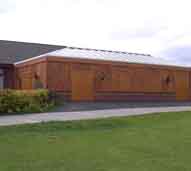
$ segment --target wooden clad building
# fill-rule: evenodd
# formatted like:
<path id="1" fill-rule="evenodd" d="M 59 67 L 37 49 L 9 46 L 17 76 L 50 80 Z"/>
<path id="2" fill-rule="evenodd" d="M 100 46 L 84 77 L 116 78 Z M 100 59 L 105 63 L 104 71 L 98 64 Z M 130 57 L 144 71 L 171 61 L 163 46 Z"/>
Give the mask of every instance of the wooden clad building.
<path id="1" fill-rule="evenodd" d="M 15 88 L 20 89 L 46 88 L 56 92 L 66 100 L 75 101 L 114 101 L 118 100 L 131 101 L 187 101 L 191 100 L 191 68 L 185 66 L 177 65 L 163 59 L 153 57 L 149 55 L 123 52 L 100 50 L 65 47 L 62 49 L 39 56 L 17 62 L 14 64 L 15 72 Z"/>
<path id="2" fill-rule="evenodd" d="M 17 62 L 22 61 L 29 58 L 43 54 L 56 50 L 64 48 L 65 46 L 50 45 L 44 44 L 31 43 L 21 42 L 12 41 L 0 40 L 0 89 L 15 88 L 16 77 L 15 76 L 15 70 L 14 63 Z"/>

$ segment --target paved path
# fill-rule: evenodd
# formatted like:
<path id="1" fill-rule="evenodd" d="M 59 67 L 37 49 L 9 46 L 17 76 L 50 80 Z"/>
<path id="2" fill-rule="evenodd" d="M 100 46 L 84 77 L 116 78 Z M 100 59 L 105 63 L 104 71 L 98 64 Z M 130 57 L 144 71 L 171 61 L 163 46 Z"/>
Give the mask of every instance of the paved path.
<path id="1" fill-rule="evenodd" d="M 127 116 L 138 115 L 154 113 L 163 112 L 170 112 L 187 111 L 191 111 L 191 107 L 185 106 L 179 106 L 175 107 L 154 107 L 136 108 L 116 109 L 100 110 L 92 111 L 88 111 L 68 112 L 54 112 L 50 113 L 32 114 L 21 115 L 7 116 L 0 116 L 0 126 L 4 126 L 21 124 L 34 123 L 44 122 L 53 121 L 64 121 L 77 120 L 88 119 L 105 118 L 112 117 Z"/>
<path id="2" fill-rule="evenodd" d="M 85 111 L 97 110 L 114 109 L 119 109 L 136 108 L 143 108 L 148 107 L 146 108 L 153 107 L 170 107 L 187 106 L 191 106 L 191 102 L 128 102 L 114 101 L 116 102 L 110 101 L 112 102 L 65 102 L 64 105 L 58 105 L 60 106 L 55 109 L 55 112 L 66 112 Z"/>

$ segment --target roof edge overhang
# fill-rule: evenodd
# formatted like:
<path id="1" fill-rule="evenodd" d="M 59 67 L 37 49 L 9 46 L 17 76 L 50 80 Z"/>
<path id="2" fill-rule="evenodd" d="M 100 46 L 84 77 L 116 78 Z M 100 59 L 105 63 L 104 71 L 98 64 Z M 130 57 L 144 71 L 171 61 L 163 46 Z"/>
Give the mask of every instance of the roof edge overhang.
<path id="1" fill-rule="evenodd" d="M 24 60 L 18 61 L 18 62 L 14 62 L 13 64 L 16 66 L 16 65 L 22 64 L 27 62 L 33 61 L 33 60 L 43 59 L 43 58 L 47 58 L 47 56 L 51 56 L 49 55 L 51 52 L 46 53 L 35 57 L 32 57 Z M 52 52 L 55 52 L 59 50 L 56 50 Z M 59 49 L 60 50 L 60 49 Z"/>
<path id="2" fill-rule="evenodd" d="M 17 66 L 23 64 L 27 63 L 28 62 L 36 61 L 37 60 L 46 59 L 47 56 L 45 55 L 39 55 L 41 56 L 34 57 L 27 59 L 17 62 L 16 61 L 13 65 Z"/>
<path id="3" fill-rule="evenodd" d="M 108 60 L 91 59 L 87 58 L 75 58 L 64 56 L 48 55 L 47 58 L 48 61 L 56 61 L 60 60 L 58 61 L 69 62 L 73 62 L 78 63 L 76 62 L 83 63 L 81 62 L 85 63 L 102 64 L 106 64 L 113 65 L 111 64 L 119 65 L 123 66 L 129 64 L 127 65 L 145 66 L 149 66 L 155 68 L 153 67 L 159 68 L 163 68 L 170 69 L 168 68 L 183 70 L 190 70 L 191 72 L 191 67 L 187 67 L 175 65 L 163 65 L 147 63 L 143 63 L 127 62 L 116 61 Z"/>

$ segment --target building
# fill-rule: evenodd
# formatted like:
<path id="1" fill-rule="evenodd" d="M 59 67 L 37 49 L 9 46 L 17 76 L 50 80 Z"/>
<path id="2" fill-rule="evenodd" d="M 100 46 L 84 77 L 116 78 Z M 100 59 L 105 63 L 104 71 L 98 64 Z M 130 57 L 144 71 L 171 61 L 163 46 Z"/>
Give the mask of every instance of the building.
<path id="1" fill-rule="evenodd" d="M 61 47 L 59 46 L 52 50 L 48 50 L 44 53 L 39 52 L 37 55 L 23 55 L 22 59 L 16 60 L 9 64 L 5 63 L 13 75 L 8 79 L 13 88 L 19 89 L 23 89 L 46 88 L 55 92 L 66 100 L 79 101 L 109 101 L 113 100 L 136 101 L 187 101 L 191 100 L 191 68 L 173 63 L 163 59 L 154 57 L 150 55 L 115 51 L 67 47 Z M 3 72 L 5 73 L 5 68 Z"/>
<path id="2" fill-rule="evenodd" d="M 14 72 L 14 63 L 17 62 L 36 56 L 46 53 L 63 48 L 64 48 L 64 46 L 60 46 L 41 44 L 32 43 L 20 42 L 10 41 L 0 40 L 0 89 L 5 88 L 14 88 L 14 83 L 15 79 Z"/>

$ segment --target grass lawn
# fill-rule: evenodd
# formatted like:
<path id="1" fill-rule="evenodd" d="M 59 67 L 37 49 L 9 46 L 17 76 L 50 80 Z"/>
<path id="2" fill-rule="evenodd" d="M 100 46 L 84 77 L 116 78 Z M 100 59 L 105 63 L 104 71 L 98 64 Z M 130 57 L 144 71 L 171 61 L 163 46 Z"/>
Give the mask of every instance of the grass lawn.
<path id="1" fill-rule="evenodd" d="M 128 171 L 191 171 L 191 112 L 180 112 L 178 113 L 167 113 L 152 115 L 97 120 L 85 121 L 61 122 L 57 122 L 18 126 L 4 127 L 0 127 L 0 171 Z"/>

